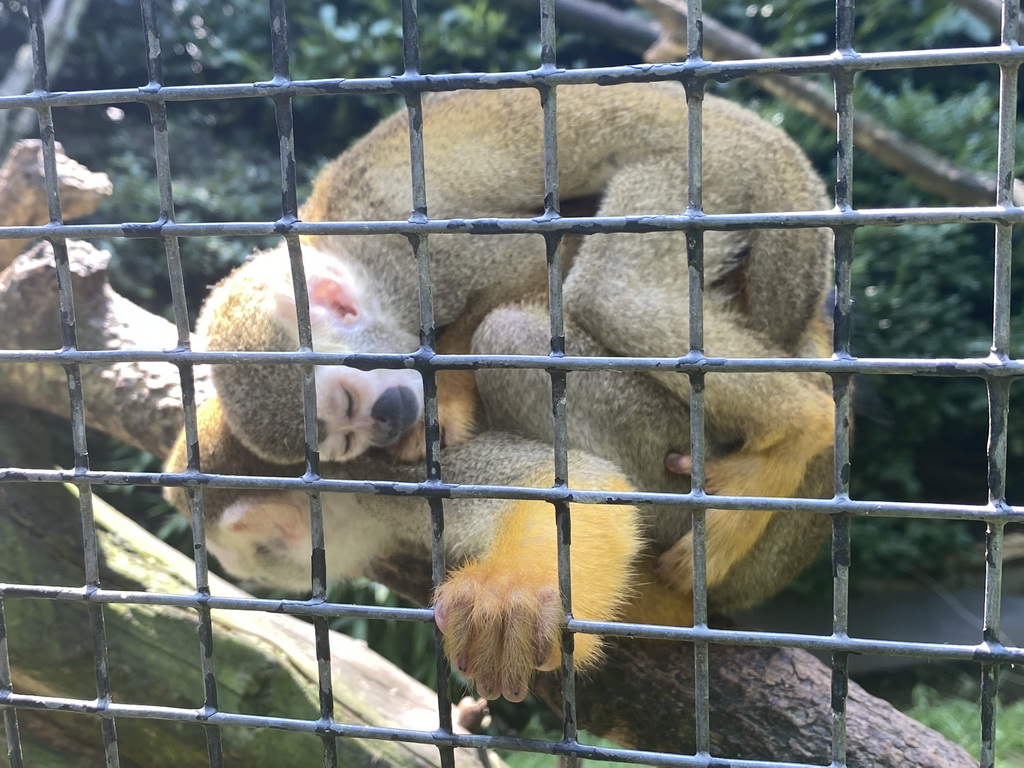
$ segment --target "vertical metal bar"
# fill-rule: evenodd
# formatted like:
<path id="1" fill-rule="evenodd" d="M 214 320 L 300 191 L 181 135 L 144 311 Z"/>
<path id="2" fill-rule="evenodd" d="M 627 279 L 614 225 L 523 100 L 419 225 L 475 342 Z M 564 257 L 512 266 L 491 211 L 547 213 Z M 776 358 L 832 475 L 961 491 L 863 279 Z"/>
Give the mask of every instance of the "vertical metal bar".
<path id="1" fill-rule="evenodd" d="M 24 763 L 16 707 L 4 706 L 3 714 L 8 761 L 10 768 L 24 768 Z M 11 673 L 4 604 L 4 593 L 0 588 L 0 702 L 13 692 L 13 683 Z"/>
<path id="2" fill-rule="evenodd" d="M 687 102 L 687 213 L 701 213 L 703 204 L 703 177 L 702 118 L 705 81 L 698 77 L 684 80 Z M 691 356 L 704 354 L 703 300 L 705 276 L 704 271 L 704 234 L 702 230 L 688 230 L 686 235 L 689 282 L 689 328 Z M 704 372 L 689 373 L 690 387 L 691 454 L 692 458 L 691 487 L 694 494 L 703 495 L 705 479 L 705 433 Z M 698 756 L 710 755 L 709 644 L 705 641 L 694 641 L 695 687 L 695 746 Z M 691 514 L 693 550 L 693 622 L 695 627 L 706 627 L 708 622 L 706 561 L 706 508 L 694 508 Z M 703 33 L 702 0 L 687 0 L 687 62 L 700 62 L 703 55 Z"/>
<path id="3" fill-rule="evenodd" d="M 119 764 L 116 728 L 113 718 L 102 713 L 111 700 L 107 647 L 102 604 L 87 602 L 94 649 L 97 695 L 106 766 L 116 768 Z M 63 237 L 55 235 L 47 238 L 53 248 L 58 288 L 63 352 L 78 349 L 72 284 L 67 246 Z M 36 107 L 42 144 L 45 187 L 50 224 L 63 224 L 59 195 L 54 126 L 50 107 L 43 105 Z M 89 471 L 81 369 L 79 364 L 69 363 L 64 366 L 68 382 L 75 469 L 76 474 Z M 78 490 L 82 525 L 86 587 L 94 590 L 100 588 L 98 544 L 92 505 L 92 489 L 89 481 L 75 481 Z M 30 0 L 28 7 L 31 45 L 34 69 L 34 90 L 41 94 L 48 90 L 43 19 L 40 0 Z"/>
<path id="4" fill-rule="evenodd" d="M 544 217 L 551 220 L 560 216 L 560 199 L 557 132 L 557 87 L 542 84 L 538 87 L 542 107 L 544 154 Z M 565 350 L 561 236 L 549 233 L 545 238 L 549 306 L 550 352 L 553 357 L 564 357 Z M 569 485 L 567 421 L 567 377 L 565 371 L 550 371 L 552 395 L 554 486 L 565 488 Z M 574 646 L 575 636 L 567 627 L 562 634 L 561 680 L 562 684 L 563 744 L 578 745 L 578 732 Z M 558 580 L 562 609 L 567 618 L 572 618 L 571 550 L 572 536 L 570 506 L 564 502 L 555 502 L 553 506 L 557 537 Z M 553 72 L 556 68 L 556 32 L 554 0 L 540 0 L 540 38 L 541 44 L 539 73 Z M 561 761 L 566 768 L 573 768 L 579 764 L 579 758 L 574 755 L 565 755 Z"/>
<path id="5" fill-rule="evenodd" d="M 330 731 L 334 716 L 334 703 L 329 618 L 325 616 L 314 616 L 313 621 L 318 674 L 319 718 L 318 728 L 321 732 L 324 768 L 337 768 L 337 738 Z M 281 172 L 282 229 L 298 220 L 292 100 L 288 95 L 273 96 L 278 137 Z M 309 493 L 311 544 L 311 600 L 326 601 L 327 577 L 324 527 L 321 493 Z M 318 433 L 314 366 L 304 365 L 302 369 L 305 449 L 307 460 L 306 474 L 310 479 L 319 478 Z M 269 0 L 272 65 L 275 85 L 285 84 L 289 81 L 288 26 L 284 0 Z M 299 236 L 286 233 L 285 240 L 292 268 L 293 284 L 301 288 L 295 295 L 296 305 L 303 308 L 297 312 L 300 347 L 312 350 L 312 331 L 308 315 L 308 297 Z"/>
<path id="6" fill-rule="evenodd" d="M 1017 121 L 1018 64 L 1000 65 L 1000 100 L 999 113 L 996 205 L 1012 208 L 1015 171 L 1015 149 Z M 1005 487 L 1010 380 L 1003 378 L 988 378 L 987 385 L 989 406 L 988 465 L 989 504 L 1006 512 Z M 1013 226 L 996 224 L 995 233 L 992 360 L 996 363 L 1006 362 L 1009 354 L 1011 297 L 1010 299 Z M 983 643 L 1001 647 L 1000 633 L 1004 522 L 989 522 L 986 532 L 986 568 Z M 996 763 L 996 726 L 1000 664 L 986 663 L 981 665 L 981 722 L 980 765 L 984 768 L 993 768 Z M 1018 41 L 1020 0 L 1004 0 L 1001 29 L 1001 43 L 1008 48 Z"/>
<path id="7" fill-rule="evenodd" d="M 154 138 L 154 147 L 160 204 L 160 222 L 174 222 L 174 210 L 166 102 L 156 101 L 148 103 Z M 190 348 L 187 306 L 178 238 L 172 236 L 162 238 L 167 263 L 179 349 Z M 219 707 L 214 661 L 211 610 L 204 605 L 198 609 L 198 633 L 201 669 L 204 686 L 204 716 L 212 715 Z M 186 489 L 190 502 L 197 592 L 204 597 L 210 595 L 208 565 L 203 510 L 203 490 L 199 486 Z M 181 383 L 189 471 L 200 471 L 194 377 L 194 366 L 187 362 L 178 366 Z M 145 89 L 157 92 L 162 84 L 162 69 L 160 57 L 159 32 L 152 0 L 142 0 L 141 4 L 149 82 Z M 210 766 L 223 766 L 223 749 L 220 727 L 204 724 Z"/>
<path id="8" fill-rule="evenodd" d="M 852 210 L 854 105 L 853 98 L 853 75 L 838 71 L 834 75 L 837 122 L 837 175 L 835 192 L 837 208 L 841 211 Z M 832 519 L 833 610 L 833 636 L 848 637 L 850 538 L 849 517 L 836 515 Z M 843 227 L 835 230 L 836 317 L 839 321 L 834 341 L 844 354 L 849 355 L 849 313 L 851 302 L 850 274 L 854 250 L 855 230 Z M 832 654 L 831 710 L 832 714 L 831 766 L 845 766 L 847 753 L 847 703 L 849 684 L 848 652 L 837 651 Z M 834 464 L 835 494 L 848 494 L 847 474 L 845 470 L 849 462 L 848 428 L 849 420 L 849 376 L 833 377 L 833 395 L 836 402 Z M 843 56 L 854 52 L 855 0 L 836 0 L 836 50 Z"/>
<path id="9" fill-rule="evenodd" d="M 408 90 L 404 93 L 409 121 L 412 204 L 411 222 L 424 222 L 428 220 L 424 151 L 422 95 L 419 91 Z M 428 238 L 425 234 L 408 237 L 414 249 L 417 267 L 420 308 L 420 334 L 421 352 L 434 355 L 436 337 L 433 312 L 431 265 Z M 426 439 L 426 483 L 441 483 L 440 446 L 440 431 L 438 421 L 436 376 L 433 367 L 421 368 L 424 390 L 424 412 Z M 418 12 L 416 0 L 402 0 L 404 74 L 418 75 L 420 66 Z M 448 689 L 448 664 L 442 651 L 443 637 L 435 625 L 435 648 L 439 733 L 452 734 L 451 702 Z M 441 498 L 430 498 L 428 502 L 431 516 L 432 544 L 432 582 L 436 588 L 446 579 L 444 541 L 444 510 Z M 453 747 L 438 745 L 442 768 L 454 768 L 455 760 Z"/>

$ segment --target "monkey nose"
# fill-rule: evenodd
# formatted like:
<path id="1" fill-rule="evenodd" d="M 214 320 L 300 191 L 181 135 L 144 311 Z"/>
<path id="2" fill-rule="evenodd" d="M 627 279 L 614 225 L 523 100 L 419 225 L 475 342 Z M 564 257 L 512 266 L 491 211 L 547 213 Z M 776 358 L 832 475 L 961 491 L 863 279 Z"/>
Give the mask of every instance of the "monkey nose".
<path id="1" fill-rule="evenodd" d="M 394 386 L 385 390 L 373 405 L 370 416 L 376 421 L 374 443 L 379 446 L 390 445 L 413 426 L 419 417 L 419 404 L 414 392 L 410 388 L 403 386 Z"/>

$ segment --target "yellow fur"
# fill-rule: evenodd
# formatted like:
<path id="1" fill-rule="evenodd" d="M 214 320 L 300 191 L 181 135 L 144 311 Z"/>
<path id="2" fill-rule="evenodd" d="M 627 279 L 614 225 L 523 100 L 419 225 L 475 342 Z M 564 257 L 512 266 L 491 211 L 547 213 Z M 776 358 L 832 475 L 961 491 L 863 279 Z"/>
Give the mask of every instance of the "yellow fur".
<path id="1" fill-rule="evenodd" d="M 447 616 L 445 651 L 459 669 L 475 681 L 479 694 L 489 699 L 502 695 L 515 702 L 524 698 L 534 670 L 551 670 L 559 665 L 563 619 L 558 593 L 557 538 L 553 505 L 543 501 L 514 501 L 505 515 L 486 554 L 454 571 L 436 593 L 435 603 Z M 632 508 L 609 505 L 571 504 L 572 529 L 570 564 L 573 617 L 584 620 L 607 621 L 615 619 L 628 595 L 640 539 Z M 600 637 L 581 633 L 575 637 L 574 660 L 579 668 L 594 664 L 600 657 Z M 623 478 L 611 476 L 600 488 L 615 492 L 632 490 Z M 550 476 L 527 485 L 550 486 Z"/>

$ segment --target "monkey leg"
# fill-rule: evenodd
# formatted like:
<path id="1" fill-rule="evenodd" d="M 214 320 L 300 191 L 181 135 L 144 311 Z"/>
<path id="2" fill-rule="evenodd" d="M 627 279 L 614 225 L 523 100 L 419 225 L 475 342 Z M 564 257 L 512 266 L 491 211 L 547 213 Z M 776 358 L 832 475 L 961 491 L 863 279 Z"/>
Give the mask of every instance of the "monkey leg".
<path id="1" fill-rule="evenodd" d="M 706 583 L 708 587 L 715 586 L 723 580 L 731 568 L 746 557 L 764 534 L 774 513 L 767 511 L 708 510 L 706 522 Z M 683 593 L 693 594 L 693 533 L 689 532 L 681 538 L 660 557 L 656 571 L 661 578 Z"/>
<path id="2" fill-rule="evenodd" d="M 746 435 L 743 445 L 734 453 L 705 462 L 705 487 L 709 493 L 734 496 L 788 497 L 797 493 L 812 459 L 829 448 L 834 442 L 834 412 L 832 400 L 824 388 L 825 375 L 772 373 L 768 374 L 711 374 L 706 377 L 705 395 L 711 422 L 719 422 L 714 405 L 733 402 L 737 409 L 721 420 L 732 422 L 745 416 L 738 406 L 763 393 L 761 406 L 744 425 L 728 425 Z M 745 558 L 764 533 L 775 512 L 748 510 L 709 510 L 707 520 L 707 584 L 713 586 L 720 582 L 734 565 Z M 658 569 L 660 575 L 683 591 L 692 590 L 693 538 L 690 532 L 663 554 Z M 669 457 L 675 471 L 690 473 L 693 459 L 688 457 Z"/>
<path id="3" fill-rule="evenodd" d="M 437 591 L 434 602 L 436 622 L 445 636 L 445 651 L 458 671 L 474 681 L 480 696 L 491 699 L 503 696 L 512 702 L 524 699 L 535 670 L 555 670 L 560 662 L 562 628 L 565 622 L 558 591 L 557 540 L 552 505 L 537 501 L 513 501 L 501 521 L 487 553 L 457 569 Z M 572 615 L 579 619 L 603 621 L 615 619 L 627 597 L 639 540 L 635 508 L 621 506 L 572 504 L 571 509 L 572 533 L 571 561 Z M 600 637 L 582 634 L 575 636 L 574 659 L 578 668 L 592 665 L 600 658 Z M 612 477 L 605 487 L 612 492 L 630 490 L 623 479 Z"/>
<path id="4" fill-rule="evenodd" d="M 709 427 L 716 432 L 738 436 L 743 441 L 738 451 L 706 461 L 707 486 L 717 494 L 778 497 L 792 496 L 796 491 L 812 458 L 834 443 L 834 410 L 827 374 L 766 372 L 762 373 L 708 373 L 705 378 L 705 405 Z M 709 356 L 731 358 L 791 357 L 764 339 L 762 335 L 739 322 L 739 318 L 719 305 L 709 303 L 705 308 L 704 327 L 705 348 Z M 623 347 L 615 350 L 621 354 L 672 357 L 688 346 L 688 340 L 663 334 L 656 338 L 640 335 L 620 337 Z M 680 408 L 691 399 L 688 376 L 669 371 L 655 371 L 650 374 L 680 401 Z M 676 316 L 685 332 L 685 318 Z"/>

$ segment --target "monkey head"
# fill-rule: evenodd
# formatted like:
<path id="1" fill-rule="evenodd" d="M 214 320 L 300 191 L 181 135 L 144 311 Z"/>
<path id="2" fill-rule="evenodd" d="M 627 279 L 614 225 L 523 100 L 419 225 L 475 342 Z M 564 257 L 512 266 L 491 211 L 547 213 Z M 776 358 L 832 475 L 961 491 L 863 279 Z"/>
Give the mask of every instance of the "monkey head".
<path id="1" fill-rule="evenodd" d="M 419 423 L 424 410 L 421 374 L 411 369 L 364 369 L 348 365 L 319 365 L 314 368 L 319 449 L 323 461 L 346 462 L 370 449 L 391 447 Z M 216 286 L 204 304 L 197 328 L 201 346 L 210 351 L 290 351 L 299 349 L 296 303 L 287 251 L 283 246 L 257 255 Z M 314 352 L 334 354 L 359 353 L 384 354 L 412 352 L 419 346 L 416 337 L 395 331 L 399 324 L 390 319 L 362 280 L 356 268 L 331 255 L 307 246 L 302 250 Z M 304 440 L 301 369 L 294 364 L 252 364 L 213 365 L 213 380 L 232 430 L 257 456 L 279 464 L 304 460 Z"/>

